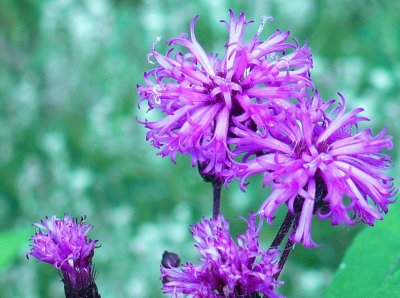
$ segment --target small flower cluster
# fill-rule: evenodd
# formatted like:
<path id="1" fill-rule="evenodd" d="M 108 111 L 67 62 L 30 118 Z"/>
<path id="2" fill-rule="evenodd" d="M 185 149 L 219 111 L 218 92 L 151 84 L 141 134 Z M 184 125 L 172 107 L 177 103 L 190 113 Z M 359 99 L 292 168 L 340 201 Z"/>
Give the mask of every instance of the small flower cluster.
<path id="1" fill-rule="evenodd" d="M 27 256 L 32 256 L 41 261 L 52 265 L 61 272 L 65 290 L 67 297 L 99 297 L 94 279 L 95 274 L 92 263 L 92 259 L 96 246 L 97 240 L 91 240 L 86 237 L 92 228 L 92 226 L 84 223 L 83 219 L 79 220 L 71 218 L 70 214 L 65 214 L 64 218 L 60 219 L 55 216 L 47 217 L 39 223 L 33 224 L 39 229 L 31 238 L 32 246 Z"/>
<path id="2" fill-rule="evenodd" d="M 274 291 L 280 284 L 273 276 L 279 272 L 277 259 L 280 253 L 277 249 L 264 250 L 259 244 L 259 230 L 261 226 L 257 226 L 254 214 L 250 214 L 246 233 L 238 236 L 238 244 L 236 245 L 230 234 L 229 222 L 221 215 L 211 219 L 205 218 L 199 223 L 191 227 L 191 232 L 196 242 L 196 247 L 201 256 L 199 265 L 187 263 L 179 267 L 179 259 L 176 254 L 164 253 L 164 261 L 161 267 L 161 271 L 164 285 L 163 292 L 175 297 L 183 297 L 187 295 L 191 297 L 208 297 L 212 298 L 225 297 L 259 297 L 258 294 L 262 294 L 266 297 L 275 298 L 283 297 Z"/>

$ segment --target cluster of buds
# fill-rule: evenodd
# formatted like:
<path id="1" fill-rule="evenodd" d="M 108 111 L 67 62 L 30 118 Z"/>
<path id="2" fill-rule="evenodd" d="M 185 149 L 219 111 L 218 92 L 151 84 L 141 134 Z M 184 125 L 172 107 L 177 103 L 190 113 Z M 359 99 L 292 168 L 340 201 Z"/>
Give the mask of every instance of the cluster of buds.
<path id="1" fill-rule="evenodd" d="M 238 236 L 237 246 L 230 235 L 230 229 L 228 221 L 221 214 L 210 219 L 206 218 L 191 227 L 191 232 L 196 242 L 196 247 L 201 256 L 199 265 L 187 263 L 179 267 L 179 259 L 176 254 L 164 252 L 161 268 L 161 274 L 164 286 L 162 291 L 175 297 L 181 297 L 185 295 L 192 295 L 189 297 L 208 297 L 212 298 L 225 297 L 256 297 L 261 293 L 265 297 L 276 298 L 283 297 L 274 290 L 280 285 L 275 276 L 279 273 L 278 257 L 280 253 L 278 249 L 264 250 L 259 243 L 259 232 L 261 225 L 257 225 L 254 213 L 250 215 L 247 222 L 248 226 L 246 233 Z"/>
<path id="2" fill-rule="evenodd" d="M 71 218 L 70 214 L 65 214 L 64 218 L 60 219 L 55 216 L 47 217 L 39 223 L 33 224 L 39 230 L 31 237 L 32 245 L 27 257 L 31 256 L 42 262 L 48 263 L 55 267 L 60 273 L 64 286 L 66 298 L 100 298 L 95 281 L 95 272 L 92 261 L 97 241 L 88 239 L 87 235 L 93 227 L 84 223 L 84 218 L 78 219 Z"/>

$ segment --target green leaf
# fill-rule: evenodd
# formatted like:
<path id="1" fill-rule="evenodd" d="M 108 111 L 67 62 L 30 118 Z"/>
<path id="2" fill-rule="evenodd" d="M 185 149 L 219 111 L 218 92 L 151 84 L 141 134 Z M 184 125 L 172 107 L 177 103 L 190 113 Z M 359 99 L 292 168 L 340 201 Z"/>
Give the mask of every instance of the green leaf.
<path id="1" fill-rule="evenodd" d="M 335 298 L 346 297 L 359 298 L 371 297 L 371 295 L 383 286 L 384 282 L 389 281 L 398 276 L 393 274 L 399 269 L 400 261 L 400 209 L 398 203 L 390 208 L 389 213 L 384 217 L 383 221 L 378 222 L 375 227 L 368 227 L 357 235 L 351 246 L 346 253 L 341 265 L 334 276 L 325 296 L 327 298 Z M 382 288 L 382 292 L 390 289 L 390 284 L 387 288 Z M 379 297 L 400 297 L 400 296 L 381 296 Z"/>
<path id="2" fill-rule="evenodd" d="M 390 276 L 383 284 L 374 294 L 371 298 L 391 297 L 400 297 L 400 271 L 397 271 L 394 275 Z"/>
<path id="3" fill-rule="evenodd" d="M 32 233 L 32 229 L 28 230 L 14 230 L 4 231 L 0 233 L 0 245 L 1 249 L 0 258 L 0 270 L 3 269 L 11 263 L 19 254 L 21 250 L 24 246 L 28 249 L 29 238 Z"/>

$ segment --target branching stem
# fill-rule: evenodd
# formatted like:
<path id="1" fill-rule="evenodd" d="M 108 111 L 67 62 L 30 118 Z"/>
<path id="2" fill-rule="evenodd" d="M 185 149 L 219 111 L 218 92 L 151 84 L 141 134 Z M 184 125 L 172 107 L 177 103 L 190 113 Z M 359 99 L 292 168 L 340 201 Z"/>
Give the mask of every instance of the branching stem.
<path id="1" fill-rule="evenodd" d="M 271 248 L 275 247 L 276 248 L 281 244 L 283 240 L 290 230 L 294 220 L 294 215 L 289 211 L 288 211 L 284 220 L 277 234 L 270 247 Z"/>
<path id="2" fill-rule="evenodd" d="M 278 248 L 281 244 L 285 237 L 288 236 L 286 244 L 284 249 L 278 262 L 279 270 L 274 276 L 275 279 L 277 279 L 281 273 L 284 266 L 290 254 L 294 247 L 294 242 L 290 238 L 290 232 L 296 229 L 298 222 L 300 213 L 299 215 L 298 211 L 294 216 L 288 209 L 288 211 L 285 218 L 277 234 L 270 247 L 271 248 Z"/>
<path id="3" fill-rule="evenodd" d="M 279 270 L 274 276 L 275 279 L 278 279 L 281 272 L 290 254 L 294 247 L 294 242 L 288 237 L 284 250 L 278 262 Z"/>

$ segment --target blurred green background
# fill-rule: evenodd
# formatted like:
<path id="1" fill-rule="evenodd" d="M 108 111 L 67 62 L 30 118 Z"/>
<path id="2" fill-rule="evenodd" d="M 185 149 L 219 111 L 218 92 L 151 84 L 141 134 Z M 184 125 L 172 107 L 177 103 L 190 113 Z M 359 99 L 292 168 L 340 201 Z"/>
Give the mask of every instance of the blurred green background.
<path id="1" fill-rule="evenodd" d="M 0 241 L 2 252 L 0 259 L 0 297 L 63 297 L 63 289 L 58 276 L 50 266 L 24 258 L 28 248 L 28 238 L 35 230 L 30 224 L 54 213 L 61 217 L 66 211 L 77 217 L 86 214 L 89 222 L 95 225 L 91 238 L 99 239 L 102 246 L 96 250 L 94 259 L 98 272 L 98 286 L 103 297 L 160 297 L 159 265 L 162 252 L 166 249 L 181 254 L 183 260 L 195 261 L 197 257 L 187 226 L 211 214 L 211 189 L 200 178 L 187 157 L 179 157 L 176 165 L 157 156 L 155 151 L 145 140 L 145 131 L 135 120 L 135 116 L 143 117 L 143 111 L 137 111 L 136 83 L 143 83 L 142 73 L 150 68 L 145 57 L 157 36 L 164 36 L 164 40 L 187 31 L 192 16 L 201 15 L 196 28 L 197 37 L 208 51 L 222 53 L 227 37 L 225 26 L 218 21 L 228 18 L 228 8 L 245 12 L 248 18 L 256 19 L 256 23 L 249 27 L 248 37 L 257 30 L 262 15 L 272 15 L 276 21 L 267 24 L 262 36 L 266 37 L 277 29 L 288 30 L 302 43 L 307 40 L 314 56 L 313 80 L 325 99 L 333 98 L 339 90 L 348 98 L 349 108 L 363 106 L 375 133 L 386 125 L 398 148 L 400 105 L 400 1 L 349 0 L 305 1 L 279 0 L 260 1 L 96 0 L 75 1 L 69 0 L 1 0 L 0 5 Z M 352 238 L 361 228 L 331 227 L 329 223 L 314 220 L 313 238 L 322 246 L 312 250 L 297 246 L 281 278 L 287 283 L 280 290 L 290 297 L 321 297 Z M 246 194 L 242 193 L 234 182 L 223 194 L 222 209 L 231 222 L 233 234 L 241 233 L 245 225 L 235 216 L 246 216 L 250 210 L 257 210 L 268 192 L 260 188 L 260 178 L 254 178 Z M 267 228 L 263 230 L 263 245 L 268 246 L 277 227 Z M 396 165 L 400 158 L 399 149 L 390 152 Z M 397 177 L 400 169 L 394 168 L 391 174 Z"/>

